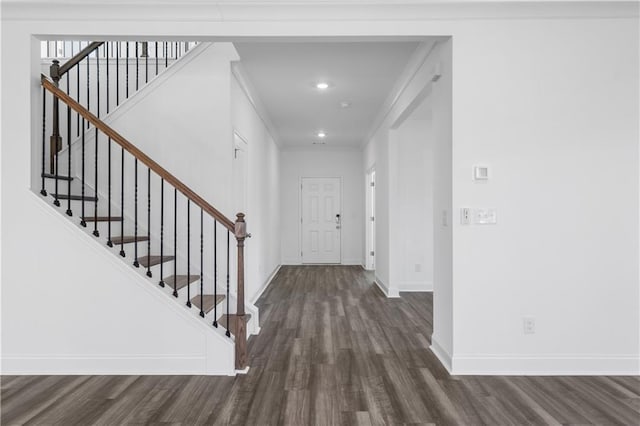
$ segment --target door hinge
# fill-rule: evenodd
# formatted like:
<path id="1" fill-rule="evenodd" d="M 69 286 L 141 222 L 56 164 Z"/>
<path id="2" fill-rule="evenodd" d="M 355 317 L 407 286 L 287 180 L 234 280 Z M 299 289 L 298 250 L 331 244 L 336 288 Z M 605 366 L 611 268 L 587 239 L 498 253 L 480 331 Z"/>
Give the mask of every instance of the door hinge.
<path id="1" fill-rule="evenodd" d="M 370 219 L 372 222 L 376 220 L 375 219 L 374 216 L 371 216 Z"/>
<path id="2" fill-rule="evenodd" d="M 370 182 L 370 186 L 373 187 L 375 187 L 375 182 Z"/>
<path id="3" fill-rule="evenodd" d="M 374 251 L 370 251 L 370 256 L 374 256 Z"/>

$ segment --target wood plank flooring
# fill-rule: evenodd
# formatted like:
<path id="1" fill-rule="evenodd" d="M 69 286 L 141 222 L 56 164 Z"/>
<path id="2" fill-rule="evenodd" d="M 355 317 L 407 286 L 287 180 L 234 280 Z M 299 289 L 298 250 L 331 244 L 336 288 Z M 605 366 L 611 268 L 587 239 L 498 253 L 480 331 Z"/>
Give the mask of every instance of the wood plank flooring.
<path id="1" fill-rule="evenodd" d="M 185 425 L 280 425 L 557 425 L 561 424 L 640 425 L 640 377 L 492 377 L 450 376 L 428 349 L 432 332 L 432 296 L 428 293 L 404 293 L 400 299 L 385 299 L 372 281 L 372 276 L 359 267 L 345 266 L 283 267 L 259 302 L 262 332 L 249 340 L 250 368 L 248 375 L 235 377 L 175 376 L 3 376 L 1 386 L 1 425 L 122 425 L 126 424 Z"/>

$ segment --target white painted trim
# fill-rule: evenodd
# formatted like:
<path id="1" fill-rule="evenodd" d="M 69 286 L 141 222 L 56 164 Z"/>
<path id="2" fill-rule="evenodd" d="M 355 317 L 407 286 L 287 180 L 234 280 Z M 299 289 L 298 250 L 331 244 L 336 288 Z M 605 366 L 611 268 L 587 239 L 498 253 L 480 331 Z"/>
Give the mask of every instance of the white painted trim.
<path id="1" fill-rule="evenodd" d="M 415 51 L 394 85 L 387 98 L 386 98 L 368 132 L 366 138 L 361 142 L 361 147 L 365 147 L 372 138 L 373 138 L 377 131 L 387 118 L 404 92 L 420 70 L 435 47 L 437 43 L 433 40 L 428 40 L 421 43 Z"/>
<path id="2" fill-rule="evenodd" d="M 452 358 L 450 354 L 442 347 L 436 339 L 432 335 L 432 342 L 430 348 L 431 350 L 448 372 L 451 374 L 452 370 Z"/>
<path id="3" fill-rule="evenodd" d="M 388 287 L 387 286 L 376 274 L 374 282 L 380 289 L 387 298 L 396 298 L 400 297 L 399 293 L 396 289 L 392 289 Z"/>
<path id="4" fill-rule="evenodd" d="M 350 266 L 355 266 L 353 265 L 362 266 L 362 259 L 343 259 L 341 263 L 341 265 Z"/>
<path id="5" fill-rule="evenodd" d="M 272 139 L 278 147 L 283 146 L 279 140 L 278 134 L 269 115 L 256 90 L 246 75 L 244 68 L 241 61 L 235 61 L 231 63 L 232 74 L 236 79 L 236 81 L 245 94 L 254 109 L 266 128 Z"/>
<path id="6" fill-rule="evenodd" d="M 157 21 L 174 22 L 247 22 L 266 21 L 283 22 L 300 21 L 304 22 L 339 21 L 416 21 L 486 19 L 620 18 L 636 18 L 638 14 L 637 1 L 609 1 L 589 0 L 585 1 L 477 0 L 338 0 L 245 0 L 221 1 L 199 0 L 132 0 L 114 2 L 110 0 L 3 0 L 3 20 L 19 21 L 24 20 L 63 21 L 67 22 L 91 20 L 121 22 Z M 190 40 L 197 40 L 198 29 L 194 29 L 194 35 Z M 282 27 L 276 26 L 277 33 L 282 35 Z M 167 33 L 167 26 L 162 29 Z"/>
<path id="7" fill-rule="evenodd" d="M 283 145 L 281 148 L 281 152 L 325 152 L 329 151 L 344 152 L 361 152 L 362 150 L 360 146 L 342 145 L 337 146 L 335 145 L 325 144 L 323 145 Z"/>
<path id="8" fill-rule="evenodd" d="M 405 281 L 403 282 L 398 282 L 394 287 L 400 292 L 433 292 L 434 287 L 432 281 Z"/>
<path id="9" fill-rule="evenodd" d="M 594 354 L 590 356 L 571 354 L 562 355 L 554 354 L 549 355 L 489 354 L 481 354 L 477 355 L 453 355 L 451 374 L 462 375 L 632 375 L 636 376 L 640 375 L 640 358 L 636 355 L 624 355 Z"/>
<path id="10" fill-rule="evenodd" d="M 250 366 L 248 366 L 241 370 L 236 369 L 235 371 L 236 375 L 243 375 L 248 374 L 249 370 L 250 370 Z"/>
<path id="11" fill-rule="evenodd" d="M 282 265 L 281 264 L 276 266 L 276 267 L 267 279 L 263 286 L 262 287 L 256 294 L 249 303 L 254 306 L 258 299 L 259 299 L 269 286 L 279 271 Z"/>

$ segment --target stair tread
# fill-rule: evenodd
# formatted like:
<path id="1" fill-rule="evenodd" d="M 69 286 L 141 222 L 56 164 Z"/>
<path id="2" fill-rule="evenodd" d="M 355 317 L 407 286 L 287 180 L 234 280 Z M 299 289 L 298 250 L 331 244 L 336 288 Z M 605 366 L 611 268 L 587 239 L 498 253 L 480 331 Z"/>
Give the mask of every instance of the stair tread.
<path id="1" fill-rule="evenodd" d="M 203 303 L 204 307 L 202 310 L 206 313 L 210 312 L 214 307 L 214 295 L 210 294 L 203 294 Z M 191 300 L 192 304 L 199 308 L 200 308 L 200 295 L 196 295 Z M 217 295 L 215 301 L 216 305 L 223 301 L 226 297 L 223 295 Z"/>
<path id="2" fill-rule="evenodd" d="M 77 195 L 71 194 L 73 195 L 63 194 L 52 194 L 53 197 L 60 200 L 67 200 L 69 199 L 79 201 L 97 201 L 97 197 L 93 196 L 89 196 L 85 195 L 84 197 L 81 195 Z"/>
<path id="3" fill-rule="evenodd" d="M 218 324 L 225 328 L 227 328 L 227 316 L 229 319 L 229 327 L 228 329 L 231 334 L 235 335 L 237 329 L 236 324 L 237 326 L 236 321 L 238 320 L 238 316 L 236 314 L 232 314 L 228 315 L 224 314 L 218 322 Z M 247 324 L 251 317 L 251 315 L 249 314 L 245 314 L 245 322 L 247 322 Z"/>
<path id="4" fill-rule="evenodd" d="M 149 239 L 148 236 L 138 236 L 137 238 L 134 236 L 121 236 L 117 237 L 113 237 L 111 241 L 115 244 L 126 244 L 130 243 L 146 241 Z"/>
<path id="5" fill-rule="evenodd" d="M 50 179 L 55 179 L 69 181 L 71 181 L 75 178 L 61 175 L 57 175 L 48 173 L 42 173 L 41 176 L 42 177 Z"/>
<path id="6" fill-rule="evenodd" d="M 88 217 L 83 217 L 83 220 L 87 222 L 103 222 L 114 221 L 118 222 L 122 220 L 122 217 L 112 216 L 86 216 Z"/>
<path id="7" fill-rule="evenodd" d="M 170 261 L 174 259 L 174 257 L 172 256 L 166 256 L 152 255 L 150 256 L 143 256 L 138 258 L 138 260 L 139 264 L 145 267 L 158 265 L 158 264 Z"/>
<path id="8" fill-rule="evenodd" d="M 184 288 L 188 284 L 186 283 L 191 283 L 199 280 L 201 276 L 197 275 L 192 275 L 189 277 L 186 275 L 179 275 L 175 276 L 173 275 L 164 280 L 165 284 L 170 287 L 174 287 L 174 281 L 176 290 Z"/>

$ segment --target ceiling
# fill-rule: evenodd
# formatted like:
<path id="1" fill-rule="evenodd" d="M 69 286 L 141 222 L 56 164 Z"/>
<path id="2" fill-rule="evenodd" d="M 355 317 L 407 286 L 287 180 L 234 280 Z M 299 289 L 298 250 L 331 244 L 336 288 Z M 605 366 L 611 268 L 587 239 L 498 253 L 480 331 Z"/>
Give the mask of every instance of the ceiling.
<path id="1" fill-rule="evenodd" d="M 240 57 L 244 76 L 248 79 L 264 108 L 263 114 L 273 127 L 274 136 L 283 147 L 296 147 L 311 146 L 320 140 L 316 134 L 320 131 L 326 132 L 326 136 L 322 141 L 329 147 L 359 147 L 367 136 L 382 106 L 420 42 L 414 40 L 410 41 L 340 42 L 246 42 L 234 43 Z M 314 86 L 318 81 L 326 81 L 331 85 L 327 90 L 319 90 Z M 349 102 L 349 108 L 342 108 L 341 102 Z"/>

